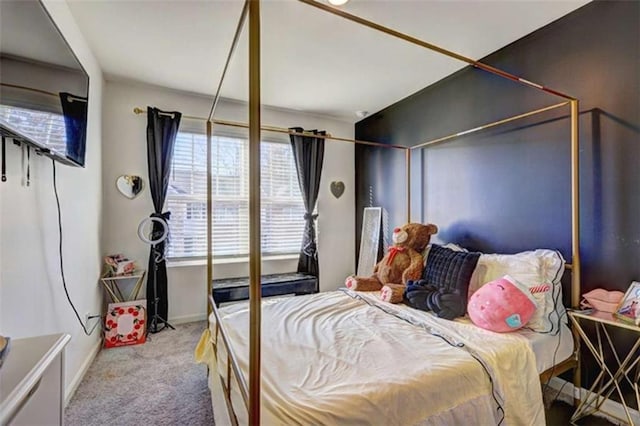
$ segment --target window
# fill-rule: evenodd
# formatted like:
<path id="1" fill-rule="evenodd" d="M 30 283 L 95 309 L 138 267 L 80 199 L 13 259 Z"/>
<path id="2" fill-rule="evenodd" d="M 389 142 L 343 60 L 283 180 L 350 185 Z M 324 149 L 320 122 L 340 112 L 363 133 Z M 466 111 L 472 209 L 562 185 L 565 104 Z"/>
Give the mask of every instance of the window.
<path id="1" fill-rule="evenodd" d="M 202 257 L 206 256 L 206 136 L 193 133 L 179 132 L 176 141 L 166 203 L 166 208 L 171 212 L 170 227 L 171 231 L 168 252 L 169 258 Z M 215 256 L 235 257 L 248 255 L 249 228 L 248 140 L 237 137 L 215 136 L 212 146 L 213 250 Z M 299 189 L 294 161 L 290 146 L 283 143 L 263 141 L 261 145 L 261 216 L 262 252 L 266 255 L 290 254 L 299 252 L 304 226 L 304 207 Z"/>

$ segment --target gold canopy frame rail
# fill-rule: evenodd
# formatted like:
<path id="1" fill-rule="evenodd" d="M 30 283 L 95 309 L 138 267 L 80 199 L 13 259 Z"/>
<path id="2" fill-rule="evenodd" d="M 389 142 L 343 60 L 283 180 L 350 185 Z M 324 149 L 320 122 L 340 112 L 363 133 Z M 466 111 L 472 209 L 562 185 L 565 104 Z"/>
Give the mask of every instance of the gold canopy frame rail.
<path id="1" fill-rule="evenodd" d="M 260 130 L 266 132 L 280 133 L 289 135 L 306 136 L 313 136 L 314 138 L 337 141 L 365 145 L 374 146 L 382 148 L 393 148 L 403 150 L 409 150 L 413 148 L 401 145 L 387 144 L 379 142 L 354 139 L 336 136 L 329 134 L 323 135 L 310 132 L 296 132 L 286 128 L 268 125 L 261 125 Z M 212 125 L 225 126 L 248 129 L 249 125 L 246 123 L 236 121 L 217 119 L 212 119 L 211 121 Z M 207 122 L 209 120 L 204 117 L 189 115 L 182 115 L 182 119 L 188 119 Z M 147 111 L 139 107 L 134 107 L 132 111 L 136 114 L 145 114 Z"/>
<path id="2" fill-rule="evenodd" d="M 301 2 L 376 30 L 465 62 L 473 66 L 510 80 L 515 81 L 542 91 L 571 101 L 571 114 L 572 214 L 572 305 L 577 306 L 579 295 L 579 222 L 578 151 L 578 101 L 574 98 L 557 91 L 532 82 L 495 68 L 467 58 L 449 51 L 348 13 L 344 11 L 313 0 L 298 0 Z M 258 363 L 255 367 L 250 367 L 250 384 L 249 395 L 250 405 L 249 420 L 250 425 L 259 424 L 260 420 L 259 410 L 260 404 L 260 373 L 259 354 L 257 358 L 253 355 L 260 352 L 260 341 L 253 330 L 261 327 L 258 313 L 257 320 L 250 323 L 252 339 L 250 341 L 250 359 Z M 250 46 L 249 58 L 250 78 L 250 86 L 256 84 L 255 79 L 259 88 L 260 73 L 253 74 L 251 70 L 259 70 L 260 46 L 258 42 Z M 250 300 L 250 310 L 261 311 L 259 276 L 251 276 L 250 281 L 252 298 Z M 250 9 L 249 16 L 250 22 L 254 20 L 259 22 L 259 7 Z M 250 26 L 250 40 L 254 37 L 259 40 L 260 34 L 251 35 L 251 30 L 259 29 L 259 25 Z M 253 112 L 250 107 L 249 123 L 254 119 L 253 115 L 257 115 L 259 120 L 259 111 Z M 250 90 L 250 106 L 254 97 L 259 97 L 259 93 L 255 94 Z M 258 256 L 258 260 L 261 254 L 251 251 L 250 257 Z M 259 192 L 259 187 L 250 187 L 251 192 Z M 248 0 L 252 3 L 260 4 L 260 0 Z M 410 151 L 407 151 L 407 159 L 410 159 Z M 258 242 L 257 249 L 258 253 L 260 248 Z M 579 378 L 573 381 L 579 383 Z M 257 415 L 253 412 L 255 408 Z"/>
<path id="3" fill-rule="evenodd" d="M 219 323 L 215 331 L 221 333 L 229 358 L 229 364 L 234 368 L 227 368 L 227 382 L 230 386 L 230 372 L 234 372 L 249 414 L 249 424 L 256 425 L 260 423 L 261 338 L 260 245 L 259 152 L 261 131 L 307 136 L 307 133 L 299 133 L 283 128 L 261 125 L 260 112 L 260 0 L 245 0 L 243 11 L 240 16 L 233 42 L 213 102 L 209 118 L 182 115 L 186 119 L 203 120 L 207 122 L 207 153 L 209 186 L 211 177 L 211 150 L 213 125 L 249 128 L 250 218 L 250 295 L 249 386 L 246 390 L 246 381 L 239 370 L 237 360 L 230 346 L 214 302 L 211 297 L 212 271 L 212 205 L 210 187 L 208 191 L 207 231 L 208 269 L 207 297 Z M 410 195 L 410 170 L 411 151 L 447 141 L 482 130 L 564 106 L 570 105 L 571 142 L 571 222 L 572 262 L 566 266 L 571 270 L 571 306 L 578 307 L 580 297 L 579 206 L 579 169 L 578 100 L 563 93 L 408 35 L 314 0 L 297 0 L 302 3 L 432 51 L 434 51 L 495 75 L 564 99 L 564 102 L 476 127 L 471 129 L 418 144 L 411 147 L 330 136 L 314 135 L 314 137 L 365 145 L 406 150 L 407 217 L 410 221 L 411 200 Z M 239 34 L 248 16 L 249 22 L 249 124 L 223 120 L 213 119 L 227 67 L 235 50 Z M 541 378 L 556 375 L 571 368 L 575 369 L 574 385 L 580 387 L 580 376 L 577 347 L 574 356 L 542 374 Z M 226 403 L 231 407 L 233 419 L 237 419 L 229 398 Z M 140 108 L 134 108 L 135 114 L 144 113 Z"/>

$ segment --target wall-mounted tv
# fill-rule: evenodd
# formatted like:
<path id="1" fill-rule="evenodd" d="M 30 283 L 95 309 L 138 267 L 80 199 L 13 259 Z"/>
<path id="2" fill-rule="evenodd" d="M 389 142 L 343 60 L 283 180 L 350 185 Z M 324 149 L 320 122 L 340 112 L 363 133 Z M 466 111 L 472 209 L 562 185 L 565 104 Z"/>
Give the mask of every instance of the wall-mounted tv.
<path id="1" fill-rule="evenodd" d="M 84 166 L 85 160 L 89 77 L 44 7 L 38 0 L 23 0 L 19 1 L 0 1 L 0 132 L 4 136 L 33 147 L 36 151 L 69 165 Z"/>

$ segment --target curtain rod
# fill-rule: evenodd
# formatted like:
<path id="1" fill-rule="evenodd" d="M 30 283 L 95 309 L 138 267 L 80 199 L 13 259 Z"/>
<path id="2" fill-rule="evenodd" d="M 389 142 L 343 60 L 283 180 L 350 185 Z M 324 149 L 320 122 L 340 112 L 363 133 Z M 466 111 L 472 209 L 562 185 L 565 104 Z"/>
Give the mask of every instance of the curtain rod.
<path id="1" fill-rule="evenodd" d="M 2 86 L 24 90 L 42 94 L 48 96 L 54 97 L 60 99 L 60 94 L 55 93 L 39 89 L 29 87 L 25 86 L 17 85 L 6 83 L 0 83 L 0 86 Z M 67 99 L 71 102 L 75 101 L 82 102 L 86 102 L 88 101 L 84 98 L 71 94 L 67 94 Z"/>
<path id="2" fill-rule="evenodd" d="M 408 150 L 411 148 L 405 146 L 385 144 L 384 143 L 346 138 L 329 135 L 317 135 L 312 133 L 306 132 L 301 133 L 292 131 L 286 128 L 266 125 L 261 126 L 261 130 L 269 132 L 280 133 L 299 136 L 312 136 L 317 138 L 351 143 L 365 145 L 376 146 L 384 148 L 392 148 L 397 149 Z M 242 128 L 248 128 L 248 124 L 245 123 L 218 119 L 210 120 L 204 117 L 193 116 L 187 115 L 183 115 L 182 118 L 200 121 L 210 121 L 217 125 Z M 132 110 L 136 115 L 147 113 L 143 108 L 136 107 Z"/>
<path id="3" fill-rule="evenodd" d="M 25 90 L 50 96 L 58 98 L 59 94 L 39 89 L 29 87 L 25 86 L 17 85 L 6 83 L 0 83 L 0 86 L 4 86 L 18 89 Z"/>

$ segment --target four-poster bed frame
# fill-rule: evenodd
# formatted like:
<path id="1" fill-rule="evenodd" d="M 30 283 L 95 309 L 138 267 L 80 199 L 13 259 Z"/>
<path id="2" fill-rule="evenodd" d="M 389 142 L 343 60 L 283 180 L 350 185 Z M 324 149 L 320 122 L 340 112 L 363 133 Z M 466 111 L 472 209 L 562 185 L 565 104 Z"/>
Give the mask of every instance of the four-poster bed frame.
<path id="1" fill-rule="evenodd" d="M 231 372 L 235 376 L 240 392 L 248 411 L 249 424 L 260 424 L 261 388 L 261 290 L 260 209 L 260 131 L 296 134 L 288 129 L 261 125 L 260 76 L 260 0 L 245 0 L 233 40 L 208 118 L 188 116 L 182 117 L 206 121 L 208 147 L 207 152 L 208 169 L 207 236 L 208 245 L 207 292 L 210 301 L 209 312 L 216 316 L 216 331 L 212 344 L 216 352 L 219 334 L 226 349 L 227 357 L 226 377 L 219 376 L 229 406 L 233 409 L 231 402 Z M 212 234 L 211 150 L 213 125 L 249 128 L 249 191 L 250 301 L 249 376 L 248 386 L 231 348 L 228 336 L 211 295 L 213 275 L 212 262 Z M 571 271 L 571 307 L 578 307 L 580 297 L 579 210 L 579 177 L 578 162 L 579 148 L 578 125 L 578 100 L 563 93 L 535 83 L 488 65 L 399 32 L 339 9 L 311 0 L 297 0 L 307 5 L 416 45 L 466 63 L 474 67 L 515 82 L 563 99 L 560 103 L 503 119 L 467 130 L 421 143 L 410 147 L 337 137 L 313 135 L 317 138 L 388 148 L 404 150 L 406 158 L 406 173 L 407 219 L 410 220 L 410 160 L 412 151 L 453 139 L 458 137 L 565 106 L 570 106 L 571 152 L 571 227 L 572 260 L 566 265 Z M 234 52 L 247 16 L 249 21 L 249 124 L 213 119 L 227 69 Z M 574 368 L 574 386 L 580 387 L 579 350 L 577 338 L 573 355 L 540 375 L 541 381 L 545 380 Z M 135 113 L 143 112 L 136 107 Z M 219 374 L 215 370 L 209 374 Z"/>

